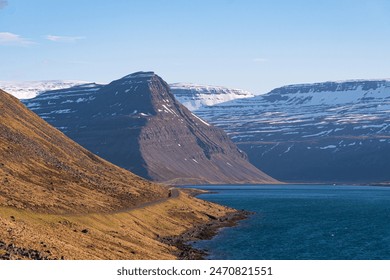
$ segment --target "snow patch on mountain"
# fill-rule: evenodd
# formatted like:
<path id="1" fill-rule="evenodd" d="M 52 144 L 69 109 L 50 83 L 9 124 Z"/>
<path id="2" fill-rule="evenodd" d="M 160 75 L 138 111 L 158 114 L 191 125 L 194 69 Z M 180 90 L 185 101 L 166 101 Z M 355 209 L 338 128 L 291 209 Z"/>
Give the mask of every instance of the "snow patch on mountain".
<path id="1" fill-rule="evenodd" d="M 239 89 L 232 89 L 224 87 L 204 85 L 193 84 L 179 83 L 170 84 L 171 91 L 175 96 L 178 101 L 191 110 L 195 110 L 199 109 L 203 107 L 211 106 L 222 103 L 237 99 L 244 98 L 254 97 L 255 95 L 247 91 Z"/>
<path id="2" fill-rule="evenodd" d="M 19 99 L 30 99 L 35 97 L 43 92 L 68 88 L 89 83 L 85 81 L 71 80 L 49 80 L 47 81 L 0 81 L 0 88 L 5 91 L 9 93 Z"/>
<path id="3" fill-rule="evenodd" d="M 304 105 L 308 106 L 319 105 L 332 105 L 364 102 L 373 99 L 387 99 L 389 96 L 390 84 L 390 80 L 383 79 L 385 80 L 367 80 L 347 81 L 329 82 L 309 84 L 304 84 L 290 85 L 275 89 L 263 96 L 269 101 L 293 105 Z"/>
<path id="4" fill-rule="evenodd" d="M 140 71 L 142 72 L 138 72 L 127 75 L 122 78 L 122 79 L 126 79 L 141 78 L 151 78 L 155 76 L 155 73 L 152 71 L 145 71 L 147 72 Z"/>

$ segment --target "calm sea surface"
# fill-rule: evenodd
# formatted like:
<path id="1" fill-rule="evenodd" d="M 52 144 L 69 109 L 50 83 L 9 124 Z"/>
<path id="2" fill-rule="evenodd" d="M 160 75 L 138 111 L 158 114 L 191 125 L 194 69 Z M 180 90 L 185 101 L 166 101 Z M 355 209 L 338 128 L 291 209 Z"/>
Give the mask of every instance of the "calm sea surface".
<path id="1" fill-rule="evenodd" d="M 195 247 L 208 250 L 210 259 L 385 259 L 390 260 L 390 188 L 382 187 L 356 186 L 276 185 L 230 186 L 202 186 L 198 188 L 214 191 L 218 193 L 200 195 L 199 198 L 236 208 L 256 212 L 248 219 L 240 222 L 237 227 L 222 229 L 218 235 L 211 240 L 196 242 Z"/>

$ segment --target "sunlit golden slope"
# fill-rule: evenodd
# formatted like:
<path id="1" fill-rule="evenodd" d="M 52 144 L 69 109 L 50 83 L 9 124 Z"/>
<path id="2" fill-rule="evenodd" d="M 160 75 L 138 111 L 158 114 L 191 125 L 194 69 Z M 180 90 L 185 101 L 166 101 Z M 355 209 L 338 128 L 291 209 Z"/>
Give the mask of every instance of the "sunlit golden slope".
<path id="1" fill-rule="evenodd" d="M 166 188 L 149 182 L 94 155 L 71 140 L 26 108 L 15 98 L 0 90 L 0 206 L 11 206 L 17 208 L 49 213 L 72 213 L 107 212 L 130 207 L 167 196 Z"/>

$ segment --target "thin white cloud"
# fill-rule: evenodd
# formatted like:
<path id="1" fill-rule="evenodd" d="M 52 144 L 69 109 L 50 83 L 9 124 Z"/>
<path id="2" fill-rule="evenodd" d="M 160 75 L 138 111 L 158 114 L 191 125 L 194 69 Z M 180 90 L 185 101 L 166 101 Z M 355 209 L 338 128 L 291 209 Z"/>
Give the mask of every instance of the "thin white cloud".
<path id="1" fill-rule="evenodd" d="M 7 32 L 0 32 L 0 45 L 14 45 L 25 46 L 29 45 L 34 44 L 34 42 L 28 39 L 24 38 L 19 35 L 13 33 Z"/>
<path id="2" fill-rule="evenodd" d="M 261 58 L 255 58 L 253 61 L 258 63 L 267 62 L 268 60 L 269 59 Z"/>
<path id="3" fill-rule="evenodd" d="M 0 9 L 1 9 L 5 8 L 8 4 L 8 1 L 6 0 L 0 0 Z"/>
<path id="4" fill-rule="evenodd" d="M 75 42 L 79 40 L 85 39 L 85 37 L 81 36 L 62 36 L 52 35 L 48 35 L 44 37 L 47 38 L 45 39 L 55 42 L 63 42 L 70 43 Z"/>

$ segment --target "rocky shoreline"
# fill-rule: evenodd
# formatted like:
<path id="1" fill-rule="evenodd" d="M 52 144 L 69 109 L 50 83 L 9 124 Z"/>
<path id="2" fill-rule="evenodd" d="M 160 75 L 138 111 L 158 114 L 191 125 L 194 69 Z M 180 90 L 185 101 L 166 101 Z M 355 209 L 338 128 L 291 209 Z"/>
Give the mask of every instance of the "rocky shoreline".
<path id="1" fill-rule="evenodd" d="M 204 259 L 208 255 L 207 251 L 195 248 L 188 243 L 201 240 L 208 240 L 213 238 L 217 234 L 219 229 L 227 227 L 231 227 L 236 226 L 239 221 L 247 218 L 254 213 L 248 211 L 242 210 L 238 210 L 235 212 L 230 213 L 225 216 L 218 218 L 211 215 L 206 215 L 211 219 L 208 223 L 196 225 L 192 228 L 180 235 L 179 236 L 165 237 L 160 238 L 159 241 L 169 245 L 174 246 L 179 250 L 176 255 L 179 260 L 200 260 Z"/>
<path id="2" fill-rule="evenodd" d="M 191 246 L 191 242 L 202 240 L 208 240 L 213 238 L 217 234 L 219 229 L 223 228 L 236 226 L 239 221 L 247 218 L 254 213 L 243 210 L 237 210 L 222 217 L 218 217 L 208 214 L 209 222 L 198 224 L 188 230 L 180 235 L 176 236 L 160 237 L 159 241 L 179 249 L 172 253 L 180 260 L 201 260 L 206 258 L 208 254 L 207 251 L 195 248 Z M 0 241 L 0 260 L 52 260 L 57 258 L 51 256 L 51 252 L 49 250 L 45 251 L 40 251 L 16 246 L 15 244 Z M 64 259 L 64 257 L 62 257 L 58 259 Z"/>

